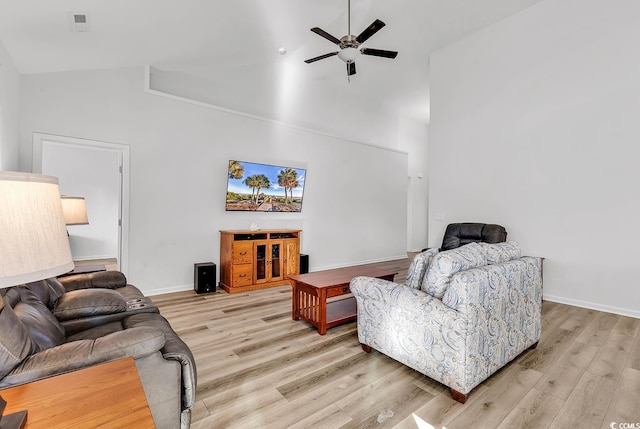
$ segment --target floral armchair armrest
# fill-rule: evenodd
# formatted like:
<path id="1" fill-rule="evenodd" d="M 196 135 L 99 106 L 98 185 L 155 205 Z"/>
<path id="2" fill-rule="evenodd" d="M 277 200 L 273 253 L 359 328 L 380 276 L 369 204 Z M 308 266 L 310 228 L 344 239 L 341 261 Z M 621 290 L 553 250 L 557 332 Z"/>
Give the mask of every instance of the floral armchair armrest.
<path id="1" fill-rule="evenodd" d="M 467 328 L 467 320 L 455 310 L 444 305 L 441 300 L 417 289 L 387 281 L 366 277 L 356 277 L 351 282 L 351 290 L 357 301 L 357 310 L 358 338 L 365 351 L 372 348 L 422 373 L 459 391 L 463 387 L 457 384 L 457 380 L 462 379 L 464 371 L 463 362 Z"/>

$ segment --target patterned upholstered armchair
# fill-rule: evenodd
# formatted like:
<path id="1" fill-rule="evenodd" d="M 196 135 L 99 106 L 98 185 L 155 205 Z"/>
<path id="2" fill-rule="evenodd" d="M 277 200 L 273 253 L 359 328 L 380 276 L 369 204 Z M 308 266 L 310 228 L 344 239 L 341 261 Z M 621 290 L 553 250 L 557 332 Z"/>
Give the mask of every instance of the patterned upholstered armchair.
<path id="1" fill-rule="evenodd" d="M 367 277 L 357 277 L 351 281 L 351 290 L 357 301 L 358 339 L 367 353 L 373 348 L 451 388 L 452 398 L 463 403 L 472 389 L 524 351 L 536 346 L 541 334 L 542 257 L 521 257 L 517 243 L 508 242 L 499 244 L 473 243 L 452 250 L 440 252 L 434 248 L 415 256 L 410 267 L 405 285 Z"/>

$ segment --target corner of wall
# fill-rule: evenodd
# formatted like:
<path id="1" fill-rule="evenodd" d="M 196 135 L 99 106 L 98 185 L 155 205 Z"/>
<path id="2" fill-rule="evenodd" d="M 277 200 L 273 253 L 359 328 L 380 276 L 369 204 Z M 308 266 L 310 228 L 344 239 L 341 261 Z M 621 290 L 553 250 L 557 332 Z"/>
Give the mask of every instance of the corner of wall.
<path id="1" fill-rule="evenodd" d="M 18 170 L 19 163 L 18 114 L 19 102 L 20 76 L 9 54 L 0 40 L 0 169 L 5 170 Z"/>

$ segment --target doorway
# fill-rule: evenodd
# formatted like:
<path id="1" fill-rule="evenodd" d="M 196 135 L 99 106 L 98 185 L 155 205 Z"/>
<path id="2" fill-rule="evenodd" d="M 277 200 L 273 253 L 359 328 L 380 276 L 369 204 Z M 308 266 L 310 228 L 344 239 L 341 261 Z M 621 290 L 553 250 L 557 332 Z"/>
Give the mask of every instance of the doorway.
<path id="1" fill-rule="evenodd" d="M 116 259 L 119 270 L 126 272 L 127 265 L 128 184 L 129 147 L 124 145 L 77 138 L 38 133 L 34 133 L 33 142 L 33 172 L 58 177 L 61 195 L 85 197 L 89 225 L 69 225 L 68 229 L 72 255 L 75 261 L 91 260 Z"/>

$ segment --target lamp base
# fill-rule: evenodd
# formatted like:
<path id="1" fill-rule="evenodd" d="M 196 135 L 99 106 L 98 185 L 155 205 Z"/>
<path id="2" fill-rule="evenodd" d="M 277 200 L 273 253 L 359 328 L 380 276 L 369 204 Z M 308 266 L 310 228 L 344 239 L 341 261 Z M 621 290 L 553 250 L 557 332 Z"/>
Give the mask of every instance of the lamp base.
<path id="1" fill-rule="evenodd" d="M 0 429 L 22 429 L 25 425 L 27 418 L 27 410 L 25 410 L 2 416 L 0 422 Z"/>

